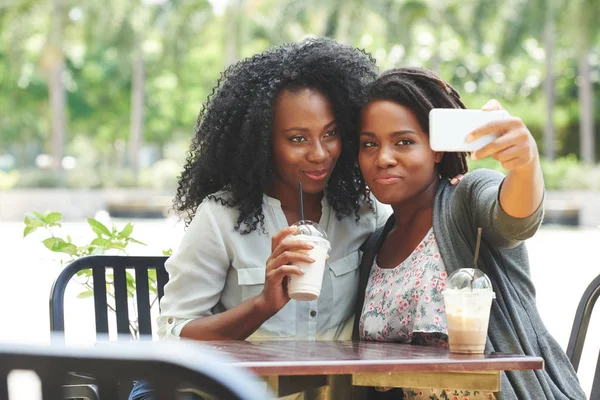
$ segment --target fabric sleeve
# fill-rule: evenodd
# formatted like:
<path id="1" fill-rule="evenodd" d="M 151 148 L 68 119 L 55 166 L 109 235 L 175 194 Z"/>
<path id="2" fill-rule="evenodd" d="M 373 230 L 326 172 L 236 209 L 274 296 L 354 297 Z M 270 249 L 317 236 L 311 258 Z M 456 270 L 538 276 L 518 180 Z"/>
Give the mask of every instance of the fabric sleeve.
<path id="1" fill-rule="evenodd" d="M 227 273 L 230 263 L 224 239 L 217 220 L 220 214 L 226 215 L 227 211 L 219 204 L 206 200 L 198 207 L 195 216 L 185 232 L 179 249 L 167 260 L 165 267 L 169 275 L 169 282 L 165 285 L 164 294 L 160 304 L 161 313 L 158 319 L 158 334 L 161 339 L 178 338 L 185 324 L 195 319 L 212 315 L 212 309 L 218 303 L 225 284 Z"/>
<path id="2" fill-rule="evenodd" d="M 376 214 L 376 223 L 375 230 L 385 225 L 390 216 L 394 213 L 390 205 L 384 204 L 379 202 L 371 195 Z"/>
<path id="3" fill-rule="evenodd" d="M 495 171 L 480 169 L 467 174 L 456 188 L 456 192 L 453 200 L 452 209 L 454 218 L 470 218 L 475 228 L 481 227 L 483 236 L 489 243 L 502 248 L 513 248 L 536 233 L 542 221 L 544 212 L 543 201 L 535 212 L 528 217 L 520 218 L 510 216 L 503 210 L 500 204 L 500 190 L 505 176 Z"/>

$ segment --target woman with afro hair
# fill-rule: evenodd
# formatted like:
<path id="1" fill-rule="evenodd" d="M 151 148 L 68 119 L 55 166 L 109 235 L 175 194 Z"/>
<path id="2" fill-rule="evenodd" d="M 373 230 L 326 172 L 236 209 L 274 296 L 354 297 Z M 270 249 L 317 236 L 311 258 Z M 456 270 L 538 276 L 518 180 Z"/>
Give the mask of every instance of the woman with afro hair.
<path id="1" fill-rule="evenodd" d="M 248 338 L 331 339 L 349 338 L 358 282 L 359 248 L 365 240 L 389 215 L 389 211 L 360 194 L 355 138 L 360 107 L 365 99 L 365 86 L 376 77 L 375 61 L 364 52 L 328 39 L 308 39 L 303 42 L 284 44 L 236 63 L 225 71 L 200 112 L 187 163 L 180 177 L 175 206 L 185 220 L 187 228 L 180 247 L 166 263 L 170 279 L 165 288 L 158 325 L 160 338 L 187 338 L 199 340 L 243 340 Z M 284 238 L 294 231 L 292 224 L 299 220 L 298 182 L 303 183 L 305 216 L 325 228 L 332 245 L 321 296 L 318 300 L 307 302 L 290 301 L 285 288 L 287 275 L 302 273 L 293 263 L 310 260 L 306 254 L 295 251 L 309 248 L 308 244 Z"/>
<path id="2" fill-rule="evenodd" d="M 160 339 L 231 340 L 260 339 L 317 340 L 350 339 L 358 288 L 359 248 L 370 234 L 385 223 L 391 211 L 362 194 L 357 159 L 356 132 L 361 105 L 365 102 L 366 86 L 378 75 L 375 61 L 363 51 L 325 38 L 281 45 L 238 62 L 224 72 L 201 109 L 187 162 L 180 178 L 174 206 L 186 222 L 186 231 L 179 248 L 165 263 L 170 279 L 164 289 L 158 325 Z M 293 263 L 313 260 L 300 250 L 309 248 L 310 244 L 287 237 L 294 232 L 293 223 L 300 220 L 298 186 L 301 181 L 303 185 L 305 219 L 317 221 L 325 230 L 332 245 L 319 300 L 291 302 L 286 290 L 286 276 L 303 274 Z M 129 399 L 152 399 L 152 391 L 145 382 L 138 382 Z"/>

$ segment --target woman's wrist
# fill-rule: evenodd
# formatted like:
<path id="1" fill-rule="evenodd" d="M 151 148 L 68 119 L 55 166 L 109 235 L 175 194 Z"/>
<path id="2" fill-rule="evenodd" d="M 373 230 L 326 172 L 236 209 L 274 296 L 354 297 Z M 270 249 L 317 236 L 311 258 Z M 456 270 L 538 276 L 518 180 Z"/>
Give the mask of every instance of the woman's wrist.
<path id="1" fill-rule="evenodd" d="M 253 298 L 253 308 L 257 315 L 263 316 L 265 321 L 274 315 L 280 310 L 275 310 L 262 293 Z"/>

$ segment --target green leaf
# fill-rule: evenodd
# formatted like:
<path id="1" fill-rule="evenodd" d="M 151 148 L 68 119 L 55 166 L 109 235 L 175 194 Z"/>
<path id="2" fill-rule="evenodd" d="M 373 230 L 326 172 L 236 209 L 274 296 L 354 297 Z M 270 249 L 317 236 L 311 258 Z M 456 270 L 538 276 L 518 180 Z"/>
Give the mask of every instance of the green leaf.
<path id="1" fill-rule="evenodd" d="M 162 253 L 165 256 L 172 256 L 173 252 L 172 248 L 171 248 L 164 250 L 163 248 Z"/>
<path id="2" fill-rule="evenodd" d="M 46 221 L 44 215 L 43 215 L 40 213 L 35 211 L 31 212 L 41 221 L 45 223 Z"/>
<path id="3" fill-rule="evenodd" d="M 50 237 L 42 241 L 42 242 L 45 246 L 47 248 L 52 251 L 54 251 L 56 244 L 57 240 L 58 239 L 54 237 Z"/>
<path id="4" fill-rule="evenodd" d="M 23 237 L 24 238 L 35 231 L 39 227 L 27 226 L 24 228 Z"/>
<path id="5" fill-rule="evenodd" d="M 75 257 L 78 255 L 78 251 L 77 247 L 73 244 L 64 242 L 60 247 L 60 252 L 65 253 L 71 255 Z"/>
<path id="6" fill-rule="evenodd" d="M 155 269 L 149 269 L 148 271 L 148 275 L 149 279 L 153 280 L 157 280 L 156 279 L 157 274 Z"/>
<path id="7" fill-rule="evenodd" d="M 102 246 L 98 246 L 90 253 L 93 255 L 101 255 L 105 254 L 106 248 Z"/>
<path id="8" fill-rule="evenodd" d="M 93 295 L 93 291 L 91 290 L 87 290 L 83 292 L 82 292 L 77 295 L 77 298 L 83 299 L 92 297 Z"/>
<path id="9" fill-rule="evenodd" d="M 45 220 L 46 224 L 50 225 L 55 224 L 63 218 L 62 214 L 58 212 L 52 212 L 47 214 L 46 213 Z"/>
<path id="10" fill-rule="evenodd" d="M 133 238 L 127 238 L 127 241 L 130 242 L 138 244 L 145 246 L 146 246 L 146 244 Z"/>
<path id="11" fill-rule="evenodd" d="M 128 223 L 121 232 L 118 233 L 118 237 L 122 239 L 124 238 L 128 238 L 131 234 L 133 230 L 134 226 L 130 223 Z"/>
<path id="12" fill-rule="evenodd" d="M 126 273 L 126 278 L 128 294 L 128 297 L 133 297 L 136 288 L 135 284 L 135 280 L 131 273 L 127 272 Z"/>
<path id="13" fill-rule="evenodd" d="M 100 222 L 95 219 L 91 218 L 88 218 L 87 221 L 90 226 L 95 233 L 100 237 L 103 235 L 109 236 L 110 238 L 111 234 L 107 227 Z"/>
<path id="14" fill-rule="evenodd" d="M 40 227 L 44 226 L 43 222 L 37 219 L 33 219 L 28 216 L 26 216 L 24 220 L 25 227 L 24 230 L 23 237 L 25 237 L 32 233 Z"/>
<path id="15" fill-rule="evenodd" d="M 77 247 L 77 249 L 78 253 L 85 254 L 90 254 L 96 246 L 88 245 L 83 245 L 85 246 L 81 246 Z"/>
<path id="16" fill-rule="evenodd" d="M 106 247 L 108 249 L 115 249 L 123 251 L 125 251 L 126 244 L 125 244 L 118 242 L 111 242 L 113 243 L 109 243 Z"/>
<path id="17" fill-rule="evenodd" d="M 85 269 L 77 272 L 77 276 L 81 276 L 90 277 L 92 274 L 92 270 L 90 269 Z"/>
<path id="18" fill-rule="evenodd" d="M 105 247 L 109 245 L 110 243 L 111 242 L 107 239 L 104 239 L 99 237 L 95 239 L 89 244 L 92 246 L 98 246 Z"/>
<path id="19" fill-rule="evenodd" d="M 77 255 L 77 247 L 70 243 L 65 242 L 62 238 L 51 237 L 44 240 L 43 243 L 48 249 L 54 252 L 60 252 L 75 256 Z"/>

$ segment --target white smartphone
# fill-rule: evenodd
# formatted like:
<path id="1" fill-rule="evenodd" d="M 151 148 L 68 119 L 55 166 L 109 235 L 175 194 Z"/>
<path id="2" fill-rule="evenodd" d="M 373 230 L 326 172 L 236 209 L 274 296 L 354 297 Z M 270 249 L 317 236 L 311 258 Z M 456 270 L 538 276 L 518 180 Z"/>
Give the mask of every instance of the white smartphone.
<path id="1" fill-rule="evenodd" d="M 431 110 L 429 114 L 429 133 L 430 147 L 435 151 L 458 152 L 470 152 L 475 151 L 494 141 L 500 134 L 489 134 L 475 141 L 467 143 L 465 139 L 471 131 L 495 120 L 501 120 L 509 117 L 509 113 L 504 110 L 497 110 L 489 111 L 466 109 L 445 109 L 437 108 Z"/>

